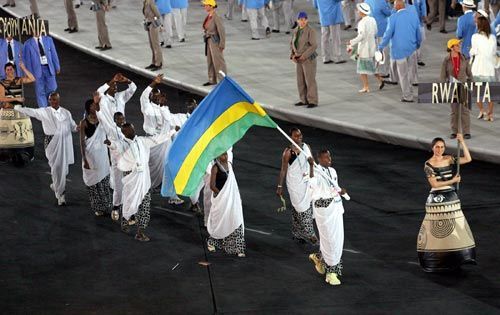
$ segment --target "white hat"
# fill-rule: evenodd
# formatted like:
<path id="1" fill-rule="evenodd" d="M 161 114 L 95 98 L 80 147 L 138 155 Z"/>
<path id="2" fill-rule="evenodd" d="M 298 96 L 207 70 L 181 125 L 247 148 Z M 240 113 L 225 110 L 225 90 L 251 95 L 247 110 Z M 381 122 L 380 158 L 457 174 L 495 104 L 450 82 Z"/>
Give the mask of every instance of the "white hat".
<path id="1" fill-rule="evenodd" d="M 380 64 L 384 64 L 385 62 L 385 55 L 383 51 L 376 51 L 375 54 L 375 58 L 376 62 L 378 62 Z"/>
<path id="2" fill-rule="evenodd" d="M 371 11 L 371 10 L 370 6 L 366 3 L 362 2 L 363 3 L 358 3 L 356 6 L 359 11 L 366 15 L 370 15 Z"/>
<path id="3" fill-rule="evenodd" d="M 478 12 L 477 13 L 484 17 L 485 18 L 489 20 L 489 16 L 488 15 L 484 10 L 480 9 L 476 11 Z"/>
<path id="4" fill-rule="evenodd" d="M 467 8 L 475 8 L 476 6 L 473 0 L 463 0 L 461 3 L 461 5 Z"/>

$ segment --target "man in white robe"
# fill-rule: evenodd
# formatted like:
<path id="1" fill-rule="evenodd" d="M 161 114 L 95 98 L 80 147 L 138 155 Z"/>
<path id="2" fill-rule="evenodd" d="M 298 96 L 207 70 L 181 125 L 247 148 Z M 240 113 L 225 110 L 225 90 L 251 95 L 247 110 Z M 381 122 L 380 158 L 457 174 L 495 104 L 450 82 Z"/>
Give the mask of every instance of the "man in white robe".
<path id="1" fill-rule="evenodd" d="M 320 237 L 320 253 L 309 254 L 309 259 L 313 262 L 318 273 L 326 275 L 325 281 L 331 285 L 340 285 L 340 281 L 337 277 L 342 275 L 342 264 L 341 257 L 343 249 L 344 236 L 343 221 L 344 208 L 342 203 L 341 196 L 346 194 L 346 190 L 339 187 L 336 170 L 331 167 L 331 156 L 329 150 L 322 150 L 317 155 L 319 164 L 314 171 L 311 169 L 310 179 L 309 183 L 313 191 L 313 206 L 314 214 Z"/>
<path id="2" fill-rule="evenodd" d="M 123 207 L 122 230 L 128 232 L 128 221 L 132 215 L 136 215 L 138 229 L 135 237 L 137 240 L 146 242 L 150 240 L 144 232 L 149 222 L 150 216 L 150 211 L 151 193 L 150 195 L 151 181 L 149 168 L 150 148 L 167 141 L 171 137 L 173 132 L 166 128 L 162 129 L 160 133 L 154 136 L 144 137 L 136 136 L 134 126 L 129 123 L 125 123 L 122 127 L 122 132 L 125 138 L 117 143 L 112 143 L 108 140 L 106 143 L 119 157 L 117 165 L 119 170 L 125 173 L 122 180 L 123 186 Z"/>
<path id="3" fill-rule="evenodd" d="M 49 95 L 50 107 L 42 108 L 29 108 L 16 105 L 14 109 L 24 114 L 41 121 L 45 136 L 44 144 L 45 148 L 45 152 L 51 171 L 52 182 L 49 187 L 54 191 L 59 206 L 67 204 L 65 199 L 66 177 L 69 171 L 69 165 L 74 163 L 74 158 L 72 132 L 78 132 L 79 129 L 68 110 L 59 106 L 60 98 L 58 92 L 54 92 Z"/>

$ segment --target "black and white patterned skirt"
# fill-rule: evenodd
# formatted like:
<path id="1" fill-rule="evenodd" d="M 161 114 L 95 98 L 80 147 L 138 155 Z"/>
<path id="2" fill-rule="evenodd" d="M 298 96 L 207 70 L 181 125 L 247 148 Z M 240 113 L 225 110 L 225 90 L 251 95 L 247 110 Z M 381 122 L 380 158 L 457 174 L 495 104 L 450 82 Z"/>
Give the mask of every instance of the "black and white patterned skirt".
<path id="1" fill-rule="evenodd" d="M 215 248 L 224 250 L 227 254 L 241 254 L 245 253 L 246 244 L 244 237 L 243 225 L 240 225 L 237 229 L 233 231 L 230 235 L 222 239 L 215 239 L 211 237 L 208 238 L 208 244 L 214 246 Z"/>
<path id="2" fill-rule="evenodd" d="M 110 187 L 110 176 L 108 175 L 98 183 L 91 186 L 87 186 L 91 209 L 95 213 L 109 213 L 112 205 L 112 197 Z"/>

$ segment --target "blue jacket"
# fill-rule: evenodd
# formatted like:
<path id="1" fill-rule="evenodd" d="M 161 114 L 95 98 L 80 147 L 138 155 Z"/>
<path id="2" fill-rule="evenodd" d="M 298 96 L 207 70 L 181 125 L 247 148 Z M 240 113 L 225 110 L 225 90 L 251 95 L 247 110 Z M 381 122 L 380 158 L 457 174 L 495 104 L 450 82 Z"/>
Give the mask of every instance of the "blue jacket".
<path id="1" fill-rule="evenodd" d="M 344 23 L 341 5 L 341 0 L 314 0 L 313 3 L 314 7 L 318 9 L 318 12 L 321 26 L 324 27 Z"/>
<path id="2" fill-rule="evenodd" d="M 415 10 L 410 7 L 400 10 L 389 17 L 388 26 L 384 34 L 382 41 L 377 49 L 382 50 L 388 45 L 390 40 L 391 46 L 391 59 L 396 60 L 403 59 L 408 57 L 416 51 L 420 47 L 421 41 L 420 22 Z"/>
<path id="3" fill-rule="evenodd" d="M 2 38 L 1 40 L 0 38 L 0 79 L 4 79 L 5 77 L 5 66 L 8 61 L 8 47 L 7 40 Z M 14 62 L 16 66 L 16 75 L 17 77 L 21 77 L 23 76 L 23 72 L 20 67 L 19 64 L 19 54 L 21 54 L 23 49 L 23 45 L 18 41 L 14 39 L 13 38 L 14 58 Z"/>
<path id="4" fill-rule="evenodd" d="M 364 0 L 370 6 L 371 10 L 371 16 L 376 20 L 378 32 L 377 33 L 377 37 L 383 37 L 385 31 L 387 27 L 388 18 L 391 14 L 391 8 L 386 0 Z"/>
<path id="5" fill-rule="evenodd" d="M 37 41 L 33 37 L 24 42 L 23 56 L 23 60 L 27 69 L 34 75 L 37 79 L 42 77 L 42 65 L 41 65 L 39 49 Z M 52 37 L 48 36 L 41 36 L 42 40 L 42 44 L 44 48 L 46 55 L 50 74 L 55 76 L 60 69 L 59 59 L 57 53 Z"/>
<path id="6" fill-rule="evenodd" d="M 171 1 L 169 0 L 155 0 L 156 5 L 161 15 L 171 13 L 172 8 L 171 5 Z"/>
<path id="7" fill-rule="evenodd" d="M 425 20 L 426 14 L 427 16 L 427 11 L 426 0 L 413 0 L 413 5 L 415 8 L 417 12 L 419 19 L 421 25 L 423 25 Z"/>
<path id="8" fill-rule="evenodd" d="M 170 5 L 171 3 L 171 8 L 181 9 L 188 8 L 189 4 L 188 5 L 188 0 L 171 0 Z"/>
<path id="9" fill-rule="evenodd" d="M 477 28 L 474 19 L 474 12 L 471 10 L 458 18 L 456 34 L 457 38 L 462 40 L 461 52 L 466 58 L 470 58 L 469 52 L 471 48 L 471 41 L 472 35 L 477 32 Z"/>
<path id="10" fill-rule="evenodd" d="M 247 7 L 245 8 L 255 9 L 259 9 L 264 7 L 269 1 L 270 0 L 241 0 L 241 3 L 245 5 Z"/>
<path id="11" fill-rule="evenodd" d="M 496 28 L 500 23 L 500 10 L 497 14 L 496 18 L 491 24 L 491 29 L 492 35 L 493 33 L 496 37 L 497 36 L 496 32 Z"/>

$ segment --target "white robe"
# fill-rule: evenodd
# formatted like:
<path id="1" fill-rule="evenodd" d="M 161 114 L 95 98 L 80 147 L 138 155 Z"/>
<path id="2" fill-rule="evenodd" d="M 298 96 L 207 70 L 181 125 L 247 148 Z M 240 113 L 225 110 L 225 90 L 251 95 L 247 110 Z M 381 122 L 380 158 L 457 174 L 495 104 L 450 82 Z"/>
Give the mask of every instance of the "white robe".
<path id="1" fill-rule="evenodd" d="M 313 200 L 335 198 L 327 208 L 319 208 L 315 206 L 313 201 L 313 210 L 319 233 L 320 245 L 320 250 L 323 258 L 329 266 L 336 266 L 340 261 L 343 249 L 344 236 L 343 221 L 343 216 L 344 210 L 341 198 L 339 194 L 341 190 L 338 184 L 337 174 L 334 168 L 329 167 L 328 170 L 323 172 L 328 179 L 322 176 L 316 168 L 315 171 L 315 176 L 310 182 L 311 187 L 314 191 L 313 196 Z"/>
<path id="2" fill-rule="evenodd" d="M 207 224 L 207 229 L 211 237 L 218 239 L 222 239 L 228 236 L 236 230 L 242 224 L 244 229 L 244 224 L 242 207 L 242 203 L 237 183 L 231 163 L 228 163 L 229 167 L 229 174 L 224 186 L 215 199 L 212 193 L 210 211 Z"/>
<path id="3" fill-rule="evenodd" d="M 297 212 L 303 212 L 309 209 L 312 198 L 312 192 L 308 183 L 309 173 L 309 165 L 307 157 L 312 155 L 307 144 L 303 143 L 302 149 L 307 154 L 300 153 L 296 158 L 292 164 L 288 166 L 286 177 L 286 183 L 292 205 Z"/>
<path id="4" fill-rule="evenodd" d="M 15 110 L 37 119 L 41 121 L 45 135 L 52 135 L 53 137 L 45 151 L 51 171 L 52 181 L 52 186 L 57 199 L 65 193 L 66 177 L 69 171 L 69 165 L 74 163 L 73 142 L 71 132 L 77 132 L 77 126 L 73 119 L 69 111 L 61 107 L 57 111 L 51 107 L 41 108 L 26 108 L 16 104 Z"/>
<path id="5" fill-rule="evenodd" d="M 136 91 L 137 87 L 132 81 L 126 90 L 119 92 L 115 93 L 114 97 L 104 93 L 109 89 L 109 85 L 106 83 L 97 89 L 98 92 L 101 98 L 100 103 L 100 111 L 106 121 L 107 125 L 114 125 L 114 114 L 119 111 L 125 115 L 125 105 L 130 99 Z"/>
<path id="6" fill-rule="evenodd" d="M 124 138 L 125 146 L 124 152 L 119 152 L 120 156 L 117 162 L 118 169 L 123 172 L 130 171 L 132 172 L 122 179 L 123 187 L 123 217 L 127 220 L 138 211 L 138 207 L 151 187 L 151 182 L 149 168 L 150 148 L 166 141 L 171 137 L 171 132 L 168 131 L 151 137 L 141 137 L 137 136 L 132 140 Z M 118 148 L 112 144 L 110 147 L 113 151 Z"/>
<path id="7" fill-rule="evenodd" d="M 104 143 L 106 136 L 105 129 L 102 123 L 99 123 L 92 137 L 85 139 L 85 148 L 86 158 L 89 164 L 90 169 L 84 169 L 82 159 L 82 173 L 84 182 L 86 186 L 93 186 L 101 181 L 110 174 L 110 167 L 107 147 Z"/>

